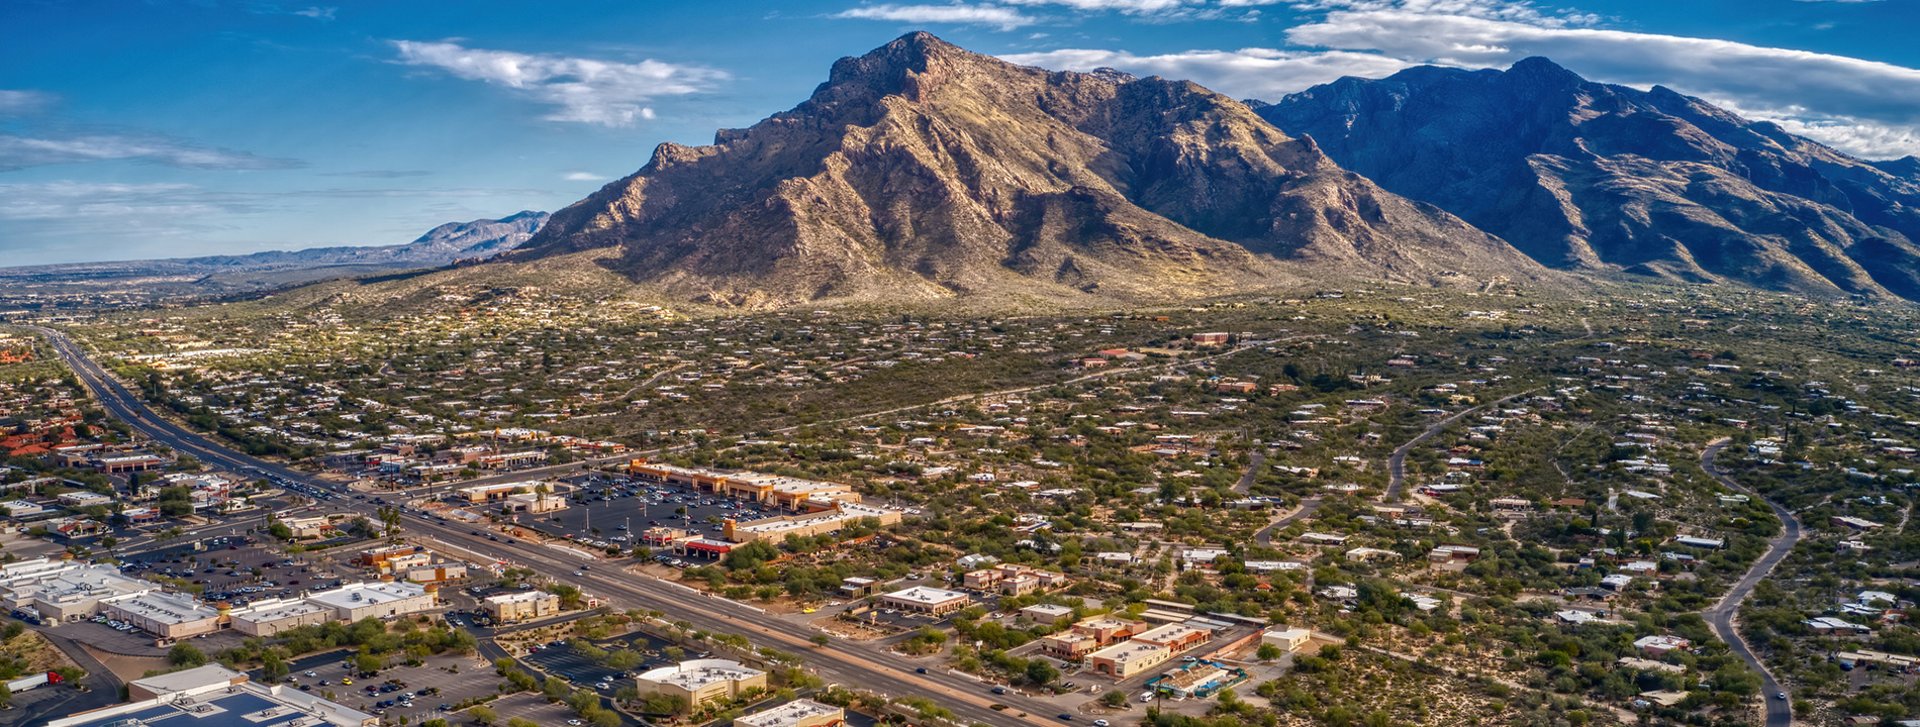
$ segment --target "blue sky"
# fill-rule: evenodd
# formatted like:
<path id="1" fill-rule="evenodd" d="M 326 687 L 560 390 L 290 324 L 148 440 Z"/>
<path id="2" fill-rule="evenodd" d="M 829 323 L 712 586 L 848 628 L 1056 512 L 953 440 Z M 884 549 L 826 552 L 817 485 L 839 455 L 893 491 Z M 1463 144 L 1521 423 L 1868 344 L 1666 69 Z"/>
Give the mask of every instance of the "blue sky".
<path id="1" fill-rule="evenodd" d="M 0 195 L 0 265 L 197 255 L 325 245 L 402 243 L 438 223 L 561 207 L 642 166 L 658 142 L 707 143 L 715 128 L 744 126 L 803 100 L 837 57 L 860 54 L 910 30 L 927 29 L 959 45 L 1025 63 L 1069 70 L 1111 65 L 1137 73 L 1189 78 L 1237 97 L 1272 98 L 1344 75 L 1376 76 L 1421 63 L 1500 68 L 1526 55 L 1546 55 L 1593 79 L 1641 86 L 1663 83 L 1875 159 L 1920 153 L 1920 4 L 1912 0 L 1709 0 L 1534 2 L 1523 0 L 794 0 L 787 2 L 401 2 L 173 0 L 75 2 L 8 0 L 0 10 Z"/>

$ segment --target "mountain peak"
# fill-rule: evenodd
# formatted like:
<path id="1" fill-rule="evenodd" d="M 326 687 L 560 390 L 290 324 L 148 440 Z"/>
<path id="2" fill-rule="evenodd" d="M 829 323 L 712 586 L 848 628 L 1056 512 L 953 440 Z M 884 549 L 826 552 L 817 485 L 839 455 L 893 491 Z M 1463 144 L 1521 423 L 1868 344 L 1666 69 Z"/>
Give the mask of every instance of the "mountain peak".
<path id="1" fill-rule="evenodd" d="M 1572 85 L 1584 83 L 1586 79 L 1546 57 L 1532 56 L 1517 61 L 1506 71 L 1508 75 L 1548 85 Z"/>
<path id="2" fill-rule="evenodd" d="M 1414 205 L 1336 167 L 1311 143 L 1289 138 L 1232 100 L 1182 80 L 1121 81 L 1118 75 L 1046 72 L 963 50 L 926 33 L 912 33 L 860 56 L 842 58 L 808 101 L 744 129 L 718 132 L 715 146 L 663 146 L 643 170 L 561 211 L 515 259 L 596 248 L 617 248 L 603 264 L 670 295 L 724 306 L 771 307 L 818 300 L 931 301 L 965 296 L 978 300 L 1167 300 L 1262 288 L 1301 272 L 1451 284 L 1472 278 L 1530 276 L 1539 268 L 1504 243 L 1430 207 Z"/>

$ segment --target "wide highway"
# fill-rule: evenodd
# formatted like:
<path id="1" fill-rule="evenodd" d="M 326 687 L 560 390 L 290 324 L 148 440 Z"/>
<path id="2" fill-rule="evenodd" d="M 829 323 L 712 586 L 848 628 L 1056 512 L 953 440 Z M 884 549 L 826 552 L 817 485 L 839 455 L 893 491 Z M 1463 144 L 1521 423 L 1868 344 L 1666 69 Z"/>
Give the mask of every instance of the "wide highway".
<path id="1" fill-rule="evenodd" d="M 440 522 L 407 509 L 405 527 L 412 533 L 481 557 L 504 560 L 558 580 L 572 583 L 619 606 L 656 610 L 705 631 L 743 635 L 759 644 L 802 656 L 811 668 L 830 683 L 896 697 L 927 697 L 966 721 L 987 724 L 1012 723 L 1053 724 L 1060 707 L 1016 693 L 993 695 L 986 684 L 970 676 L 952 672 L 932 662 L 918 662 L 875 645 L 836 639 L 823 647 L 810 642 L 817 631 L 807 625 L 768 615 L 757 608 L 652 578 L 630 574 L 611 567 L 571 575 L 590 562 L 580 555 L 521 539 L 496 541 L 473 533 L 471 526 Z M 57 330 L 35 327 L 107 412 L 159 442 L 211 465 L 248 475 L 275 478 L 317 490 L 343 492 L 345 488 L 276 463 L 253 457 L 159 416 L 67 336 Z M 340 496 L 327 502 L 328 508 L 374 517 L 376 505 Z M 915 671 L 925 665 L 927 674 Z"/>

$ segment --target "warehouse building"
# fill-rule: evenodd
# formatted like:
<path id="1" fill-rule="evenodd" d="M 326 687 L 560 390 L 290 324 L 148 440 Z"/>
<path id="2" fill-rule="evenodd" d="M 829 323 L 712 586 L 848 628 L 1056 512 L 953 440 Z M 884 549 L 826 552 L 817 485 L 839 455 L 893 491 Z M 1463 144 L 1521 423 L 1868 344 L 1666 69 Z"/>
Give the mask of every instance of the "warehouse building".
<path id="1" fill-rule="evenodd" d="M 176 640 L 214 632 L 219 629 L 219 612 L 202 604 L 190 595 L 162 592 L 147 592 L 109 599 L 103 602 L 103 612 L 111 618 L 123 621 L 163 640 Z"/>
<path id="2" fill-rule="evenodd" d="M 325 624 L 335 619 L 334 610 L 326 606 L 295 598 L 283 599 L 265 599 L 229 613 L 232 629 L 249 636 L 268 637 L 302 626 Z"/>
<path id="3" fill-rule="evenodd" d="M 402 582 L 359 582 L 312 594 L 306 598 L 309 602 L 330 608 L 338 620 L 356 621 L 366 618 L 389 618 L 430 610 L 436 607 L 435 596 L 422 585 Z"/>

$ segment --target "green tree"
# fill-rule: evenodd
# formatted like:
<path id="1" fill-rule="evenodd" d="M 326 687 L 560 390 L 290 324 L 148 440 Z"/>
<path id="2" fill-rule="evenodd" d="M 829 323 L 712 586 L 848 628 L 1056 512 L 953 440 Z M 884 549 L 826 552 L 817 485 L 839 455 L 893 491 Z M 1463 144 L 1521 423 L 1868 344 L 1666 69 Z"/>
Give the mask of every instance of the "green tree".
<path id="1" fill-rule="evenodd" d="M 174 645 L 168 652 L 169 663 L 178 667 L 198 667 L 208 663 L 208 657 L 201 651 L 190 643 L 181 642 Z"/>
<path id="2" fill-rule="evenodd" d="M 480 705 L 470 708 L 467 712 L 470 719 L 476 723 L 483 725 L 492 725 L 498 718 L 497 713 L 492 709 L 484 705 Z"/>
<path id="3" fill-rule="evenodd" d="M 1027 680 L 1036 685 L 1047 685 L 1054 681 L 1059 675 L 1059 671 L 1044 659 L 1035 658 L 1028 662 L 1025 672 Z"/>

